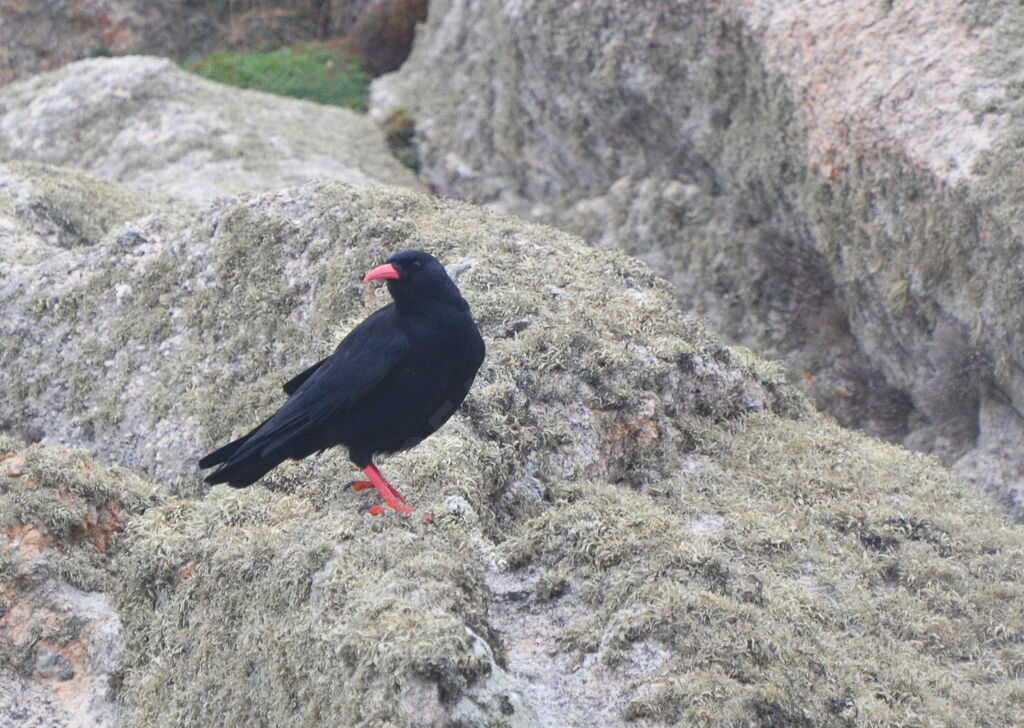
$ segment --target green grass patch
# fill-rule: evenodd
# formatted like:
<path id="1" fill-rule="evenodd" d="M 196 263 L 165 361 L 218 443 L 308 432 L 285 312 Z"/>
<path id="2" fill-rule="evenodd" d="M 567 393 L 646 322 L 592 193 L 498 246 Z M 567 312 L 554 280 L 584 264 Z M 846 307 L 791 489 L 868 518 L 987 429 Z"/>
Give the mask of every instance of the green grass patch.
<path id="1" fill-rule="evenodd" d="M 325 104 L 341 106 L 361 112 L 365 110 L 370 78 L 361 59 L 339 49 L 321 44 L 305 44 L 268 53 L 231 52 L 212 54 L 183 65 L 186 69 L 208 79 L 234 86 L 303 99 Z"/>

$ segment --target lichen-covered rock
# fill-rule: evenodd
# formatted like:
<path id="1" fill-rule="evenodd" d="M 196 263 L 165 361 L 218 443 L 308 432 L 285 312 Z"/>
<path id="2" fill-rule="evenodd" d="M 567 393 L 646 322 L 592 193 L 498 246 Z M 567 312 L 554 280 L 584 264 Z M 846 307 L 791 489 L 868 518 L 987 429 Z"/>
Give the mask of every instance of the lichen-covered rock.
<path id="1" fill-rule="evenodd" d="M 205 202 L 219 196 L 267 190 L 320 178 L 340 179 L 348 182 L 420 186 L 413 174 L 390 155 L 380 130 L 366 117 L 349 110 L 235 88 L 205 80 L 182 70 L 169 61 L 145 56 L 86 60 L 0 89 L 0 162 L 19 160 L 71 167 L 184 201 Z"/>
<path id="2" fill-rule="evenodd" d="M 126 725 L 449 726 L 487 728 L 504 715 L 509 726 L 539 726 L 522 688 L 496 661 L 488 642 L 498 643 L 486 620 L 490 593 L 484 581 L 485 558 L 462 521 L 439 512 L 436 527 L 423 520 L 372 519 L 353 506 L 352 498 L 331 479 L 320 477 L 315 485 L 285 496 L 260 488 L 240 491 L 218 488 L 202 501 L 173 501 L 134 522 L 120 575 L 124 590 L 120 598 L 127 643 L 122 699 Z"/>
<path id="3" fill-rule="evenodd" d="M 0 261 L 9 265 L 30 262 L 67 248 L 93 245 L 118 224 L 141 217 L 163 206 L 170 206 L 171 200 L 154 193 L 135 191 L 115 182 L 109 182 L 81 172 L 28 162 L 0 163 Z"/>
<path id="4" fill-rule="evenodd" d="M 781 371 L 715 344 L 674 307 L 667 288 L 645 268 L 624 258 L 553 245 L 557 233 L 503 219 L 491 223 L 483 212 L 391 190 L 330 185 L 280 192 L 242 203 L 223 201 L 201 214 L 159 213 L 118 228 L 92 246 L 45 247 L 46 254 L 1 261 L 0 299 L 8 315 L 0 324 L 0 373 L 6 425 L 44 443 L 86 446 L 116 462 L 142 467 L 164 484 L 193 488 L 199 451 L 250 425 L 252 411 L 281 401 L 280 386 L 290 373 L 329 352 L 348 329 L 370 311 L 360 295 L 362 274 L 390 253 L 410 246 L 431 249 L 454 266 L 458 279 L 479 290 L 470 301 L 482 326 L 491 328 L 510 358 L 506 368 L 492 354 L 476 389 L 503 399 L 507 410 L 531 400 L 529 420 L 540 429 L 528 438 L 514 422 L 494 421 L 486 426 L 500 436 L 482 452 L 497 477 L 518 478 L 516 492 L 538 494 L 531 481 L 541 469 L 642 484 L 655 464 L 675 459 L 678 446 L 688 447 L 693 435 L 665 414 L 697 407 L 719 418 L 763 408 L 801 408 L 801 400 L 781 386 Z M 505 231 L 503 244 L 471 244 L 490 223 Z M 512 457 L 532 460 L 525 473 L 511 467 Z M 523 363 L 537 348 L 542 369 Z M 632 394 L 641 384 L 648 393 L 638 400 Z"/>
<path id="5" fill-rule="evenodd" d="M 12 428 L 88 447 L 104 458 L 145 468 L 171 495 L 129 522 L 117 560 L 118 608 L 125 636 L 119 701 L 122 725 L 483 726 L 590 725 L 897 724 L 1019 725 L 1024 532 L 989 501 L 925 458 L 839 428 L 810 409 L 775 366 L 718 342 L 678 309 L 671 287 L 620 253 L 594 251 L 570 235 L 472 207 L 392 189 L 326 183 L 216 204 L 201 212 L 160 210 L 133 223 L 119 223 L 97 242 L 0 262 L 2 306 L 12 313 L 0 334 L 0 394 Z M 318 357 L 384 298 L 360 287 L 361 275 L 393 251 L 409 247 L 429 249 L 448 264 L 488 340 L 488 357 L 464 406 L 438 434 L 382 464 L 389 478 L 434 519 L 366 516 L 367 495 L 342 488 L 355 472 L 340 450 L 280 467 L 244 491 L 218 486 L 201 496 L 195 459 L 213 445 L 252 426 L 282 401 L 281 384 Z"/>
<path id="6" fill-rule="evenodd" d="M 1007 3 L 857 3 L 737 0 L 669 4 L 623 0 L 566 3 L 548 0 L 435 0 L 412 55 L 399 71 L 374 83 L 374 114 L 402 108 L 415 118 L 421 171 L 434 189 L 570 229 L 602 247 L 617 246 L 643 258 L 673 282 L 686 307 L 701 314 L 727 338 L 780 357 L 818 405 L 845 423 L 944 458 L 958 473 L 1016 500 L 1024 487 L 1024 322 L 1020 283 L 1024 109 L 1020 94 L 1024 10 Z"/>
<path id="7" fill-rule="evenodd" d="M 552 681 L 535 689 L 547 698 L 569 695 L 602 721 L 575 720 L 575 725 L 614 725 L 641 718 L 676 725 L 895 725 L 913 722 L 941 725 L 1013 725 L 1024 718 L 1018 679 L 1005 672 L 1020 656 L 1012 641 L 989 641 L 1006 627 L 1015 632 L 1024 626 L 1012 603 L 1020 598 L 1022 570 L 1010 553 L 1022 553 L 1021 528 L 927 460 L 857 436 L 817 419 L 792 421 L 759 412 L 724 424 L 705 439 L 693 466 L 659 483 L 658 494 L 643 494 L 602 483 L 575 483 L 556 490 L 551 510 L 520 523 L 498 550 L 515 569 L 493 579 L 497 598 L 491 624 L 501 633 L 521 635 L 508 648 L 510 666 L 551 671 Z M 557 651 L 553 659 L 538 648 L 553 631 Z M 556 723 L 557 710 L 544 715 Z"/>
<path id="8" fill-rule="evenodd" d="M 28 446 L 0 433 L 0 722 L 6 725 L 93 726 L 114 727 L 118 714 L 114 691 L 123 638 L 115 603 L 112 557 L 126 520 L 159 500 L 155 486 L 122 469 L 101 468 L 85 455 Z"/>

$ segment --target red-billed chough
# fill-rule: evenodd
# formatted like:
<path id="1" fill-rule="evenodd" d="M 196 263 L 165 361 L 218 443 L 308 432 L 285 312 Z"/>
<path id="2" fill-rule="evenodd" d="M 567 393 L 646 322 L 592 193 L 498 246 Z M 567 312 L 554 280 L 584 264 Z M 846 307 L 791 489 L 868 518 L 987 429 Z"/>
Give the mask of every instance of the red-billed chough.
<path id="1" fill-rule="evenodd" d="M 375 487 L 390 507 L 403 514 L 413 513 L 403 497 L 382 477 L 372 461 L 374 455 L 410 449 L 445 423 L 465 398 L 485 355 L 484 343 L 468 305 L 442 265 L 432 256 L 422 251 L 407 251 L 395 254 L 365 276 L 364 281 L 385 279 L 393 302 L 370 315 L 344 338 L 334 353 L 297 375 L 283 386 L 289 398 L 277 412 L 249 433 L 200 459 L 199 467 L 221 466 L 204 479 L 210 483 L 227 483 L 238 488 L 250 485 L 286 459 L 298 459 L 340 444 L 348 448 L 350 459 L 370 480 L 355 483 L 355 489 Z M 377 504 L 369 510 L 376 515 L 385 510 Z"/>

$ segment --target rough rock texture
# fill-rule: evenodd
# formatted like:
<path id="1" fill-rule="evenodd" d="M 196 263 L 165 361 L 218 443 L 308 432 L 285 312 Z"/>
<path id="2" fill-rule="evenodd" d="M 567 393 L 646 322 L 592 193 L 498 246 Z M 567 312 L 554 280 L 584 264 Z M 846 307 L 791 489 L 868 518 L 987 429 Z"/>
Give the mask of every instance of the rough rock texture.
<path id="1" fill-rule="evenodd" d="M 374 0 L 217 0 L 55 0 L 40 3 L 29 0 L 0 0 L 0 84 L 53 69 L 70 62 L 94 55 L 154 54 L 184 59 L 228 48 L 272 48 L 314 38 L 344 35 L 359 20 Z"/>
<path id="2" fill-rule="evenodd" d="M 159 207 L 171 205 L 171 200 L 152 194 L 133 191 L 119 184 L 99 179 L 78 171 L 25 162 L 0 165 L 0 256 L 7 262 L 38 259 L 48 248 L 61 249 L 94 244 L 119 223 L 140 217 Z"/>
<path id="3" fill-rule="evenodd" d="M 126 184 L 190 202 L 203 202 L 218 196 L 266 190 L 319 178 L 419 187 L 414 175 L 389 154 L 381 132 L 367 117 L 344 109 L 228 87 L 186 73 L 167 60 L 144 57 L 88 60 L 0 89 L 0 161 L 27 160 L 81 169 Z"/>
<path id="4" fill-rule="evenodd" d="M 110 558 L 126 519 L 158 501 L 155 487 L 123 469 L 100 469 L 86 455 L 26 446 L 0 433 L 0 724 L 16 726 L 103 726 L 114 728 L 118 713 L 112 681 L 117 674 L 117 659 L 125 644 L 114 601 L 114 577 Z"/>
<path id="5" fill-rule="evenodd" d="M 623 0 L 565 3 L 548 0 L 435 0 L 407 64 L 374 84 L 374 114 L 407 107 L 416 119 L 422 174 L 436 190 L 574 230 L 601 247 L 619 246 L 647 261 L 674 282 L 682 301 L 728 339 L 780 356 L 817 405 L 847 424 L 939 456 L 961 475 L 995 489 L 1019 506 L 1024 480 L 1024 312 L 1020 259 L 1024 241 L 1023 85 L 1024 9 L 1009 3 L 715 0 L 686 3 Z"/>
<path id="6" fill-rule="evenodd" d="M 590 250 L 573 236 L 471 207 L 395 190 L 328 183 L 215 204 L 202 211 L 164 209 L 70 248 L 38 240 L 39 252 L 0 260 L 0 405 L 6 428 L 86 446 L 105 459 L 144 467 L 171 494 L 129 522 L 117 555 L 118 610 L 124 634 L 118 702 L 123 726 L 253 725 L 354 726 L 952 725 L 1015 726 L 1023 722 L 1021 668 L 1024 529 L 930 460 L 831 425 L 785 383 L 781 368 L 719 343 L 679 310 L 670 287 L 623 254 Z M 426 247 L 448 263 L 487 337 L 488 357 L 464 406 L 444 428 L 412 451 L 385 460 L 383 470 L 435 519 L 370 518 L 359 510 L 370 496 L 338 487 L 355 473 L 341 452 L 284 465 L 249 490 L 218 487 L 199 498 L 195 458 L 212 445 L 247 429 L 282 400 L 281 383 L 323 353 L 385 296 L 361 290 L 360 277 L 389 253 L 404 247 Z M 104 182 L 90 202 L 119 192 Z"/>

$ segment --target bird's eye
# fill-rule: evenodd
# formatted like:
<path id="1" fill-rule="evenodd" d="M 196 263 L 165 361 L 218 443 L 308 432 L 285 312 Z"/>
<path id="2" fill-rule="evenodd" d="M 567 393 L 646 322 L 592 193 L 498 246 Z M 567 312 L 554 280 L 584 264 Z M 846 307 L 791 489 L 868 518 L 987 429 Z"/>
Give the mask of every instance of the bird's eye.
<path id="1" fill-rule="evenodd" d="M 419 260 L 415 260 L 411 262 L 410 267 L 415 270 L 417 270 L 421 268 L 421 263 Z"/>

